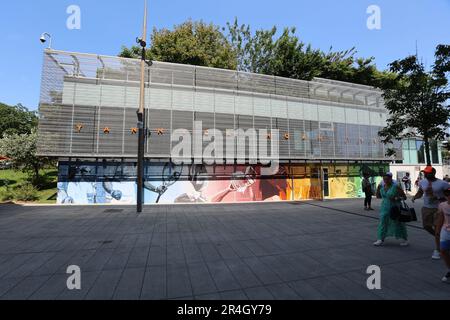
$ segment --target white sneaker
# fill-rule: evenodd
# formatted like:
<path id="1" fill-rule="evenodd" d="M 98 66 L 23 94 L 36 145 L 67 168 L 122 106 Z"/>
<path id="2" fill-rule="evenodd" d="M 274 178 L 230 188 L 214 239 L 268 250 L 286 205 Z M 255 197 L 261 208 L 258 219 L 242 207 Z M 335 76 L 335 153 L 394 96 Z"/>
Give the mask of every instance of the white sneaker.
<path id="1" fill-rule="evenodd" d="M 439 260 L 441 259 L 440 252 L 438 250 L 434 250 L 432 257 L 433 260 Z"/>
<path id="2" fill-rule="evenodd" d="M 409 246 L 409 242 L 408 241 L 404 241 L 400 243 L 400 246 L 403 247 L 408 247 Z"/>
<path id="3" fill-rule="evenodd" d="M 384 243 L 384 241 L 382 240 L 377 240 L 373 245 L 377 247 L 382 246 Z"/>
<path id="4" fill-rule="evenodd" d="M 450 272 L 449 272 L 442 278 L 442 282 L 449 283 L 450 281 Z"/>

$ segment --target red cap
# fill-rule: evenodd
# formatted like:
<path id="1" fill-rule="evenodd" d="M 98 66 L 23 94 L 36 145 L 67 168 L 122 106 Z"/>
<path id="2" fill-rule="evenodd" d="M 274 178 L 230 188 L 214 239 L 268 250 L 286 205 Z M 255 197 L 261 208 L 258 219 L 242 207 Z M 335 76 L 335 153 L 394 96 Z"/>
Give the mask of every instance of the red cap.
<path id="1" fill-rule="evenodd" d="M 427 174 L 432 174 L 434 170 L 435 169 L 431 166 L 428 166 L 422 171 Z"/>

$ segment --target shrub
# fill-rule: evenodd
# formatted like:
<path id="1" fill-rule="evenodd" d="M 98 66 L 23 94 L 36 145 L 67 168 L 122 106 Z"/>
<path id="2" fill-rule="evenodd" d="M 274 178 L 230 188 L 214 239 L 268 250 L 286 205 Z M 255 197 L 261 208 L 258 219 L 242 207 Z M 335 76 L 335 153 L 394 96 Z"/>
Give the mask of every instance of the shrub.
<path id="1" fill-rule="evenodd" d="M 38 191 L 33 185 L 29 184 L 23 184 L 16 188 L 13 192 L 14 199 L 18 201 L 27 201 L 25 202 L 31 201 L 35 201 L 39 199 L 38 195 Z"/>
<path id="2" fill-rule="evenodd" d="M 14 199 L 14 196 L 12 192 L 8 189 L 0 189 L 0 202 L 4 202 L 9 201 Z"/>

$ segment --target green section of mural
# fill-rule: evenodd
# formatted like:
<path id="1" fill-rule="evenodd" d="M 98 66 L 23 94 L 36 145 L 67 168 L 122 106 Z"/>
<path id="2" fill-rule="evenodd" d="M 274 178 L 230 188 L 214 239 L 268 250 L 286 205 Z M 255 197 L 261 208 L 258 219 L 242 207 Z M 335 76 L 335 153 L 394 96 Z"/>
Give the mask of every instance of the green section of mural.
<path id="1" fill-rule="evenodd" d="M 361 165 L 354 165 L 346 167 L 348 171 L 344 174 L 345 166 L 336 166 L 337 169 L 335 177 L 330 178 L 330 198 L 360 198 L 365 196 L 362 190 L 362 179 L 364 173 L 368 173 L 370 175 L 370 179 L 373 191 L 375 191 L 379 183 L 381 183 L 383 174 L 389 171 L 389 166 L 385 164 L 370 165 L 365 164 Z M 338 176 L 339 173 L 345 176 Z"/>

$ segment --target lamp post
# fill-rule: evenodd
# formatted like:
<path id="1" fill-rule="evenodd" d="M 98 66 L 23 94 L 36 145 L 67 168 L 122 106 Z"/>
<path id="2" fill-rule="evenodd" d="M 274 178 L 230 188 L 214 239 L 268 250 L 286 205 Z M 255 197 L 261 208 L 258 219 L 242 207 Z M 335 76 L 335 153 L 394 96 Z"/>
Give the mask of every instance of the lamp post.
<path id="1" fill-rule="evenodd" d="M 138 123 L 138 146 L 137 183 L 137 213 L 142 213 L 143 208 L 144 188 L 144 170 L 145 136 L 146 127 L 145 122 L 145 76 L 146 54 L 146 47 L 147 25 L 147 0 L 145 0 L 144 16 L 142 37 L 136 41 L 142 46 L 141 59 L 141 67 L 140 90 L 140 98 L 139 109 L 137 113 Z"/>

